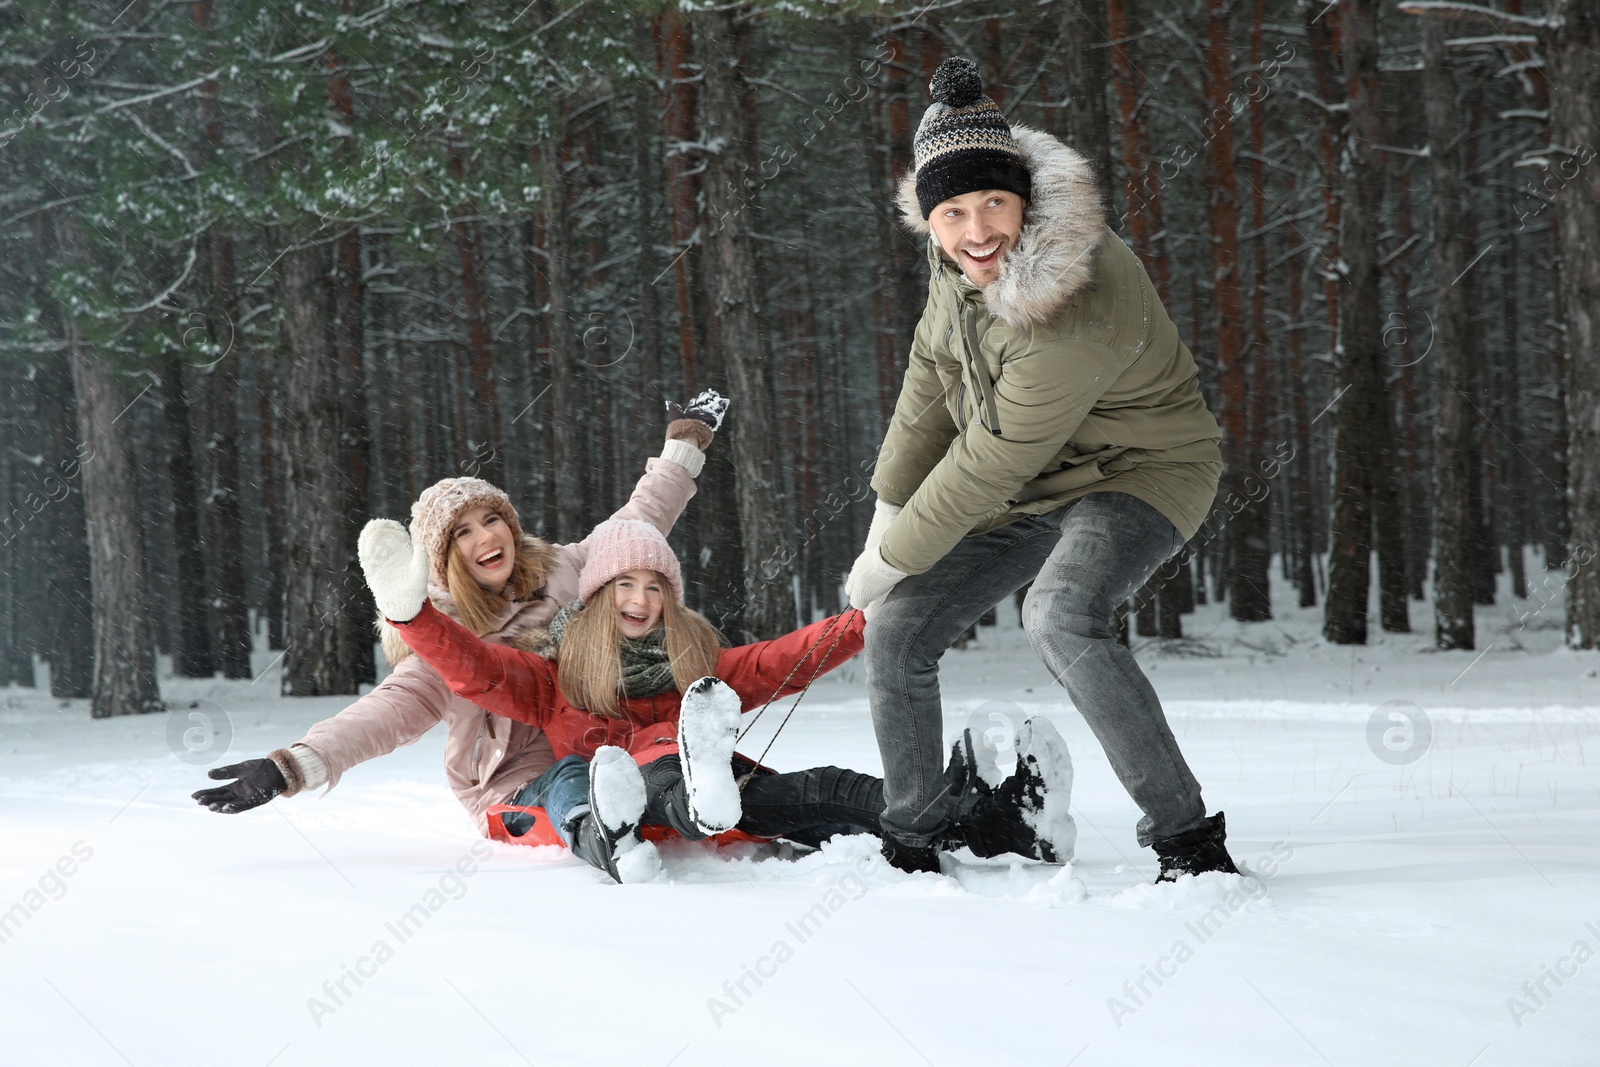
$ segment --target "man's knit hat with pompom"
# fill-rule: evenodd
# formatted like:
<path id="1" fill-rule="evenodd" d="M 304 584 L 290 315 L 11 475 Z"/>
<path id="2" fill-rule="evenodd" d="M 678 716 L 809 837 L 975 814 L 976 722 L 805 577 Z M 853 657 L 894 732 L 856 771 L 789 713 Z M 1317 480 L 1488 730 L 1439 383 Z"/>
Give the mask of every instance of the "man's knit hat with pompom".
<path id="1" fill-rule="evenodd" d="M 983 93 L 983 82 L 977 65 L 966 58 L 954 57 L 943 61 L 929 82 L 929 92 L 935 101 L 926 111 L 913 141 L 917 197 L 923 218 L 928 218 L 937 205 L 950 198 L 973 192 L 994 189 L 1012 192 L 1026 200 L 1032 200 L 1031 175 L 1023 161 L 1013 133 L 998 105 Z"/>

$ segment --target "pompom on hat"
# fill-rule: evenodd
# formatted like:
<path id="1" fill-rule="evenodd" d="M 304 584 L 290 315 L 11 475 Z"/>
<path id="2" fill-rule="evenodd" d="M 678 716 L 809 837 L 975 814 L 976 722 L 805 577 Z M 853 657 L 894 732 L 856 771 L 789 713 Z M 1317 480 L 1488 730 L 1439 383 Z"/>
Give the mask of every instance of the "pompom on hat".
<path id="1" fill-rule="evenodd" d="M 585 605 L 605 585 L 620 575 L 633 570 L 650 570 L 662 574 L 679 602 L 683 601 L 684 589 L 679 562 L 662 533 L 651 523 L 630 519 L 615 519 L 598 524 L 587 540 L 588 557 L 580 576 L 579 598 Z"/>
<path id="2" fill-rule="evenodd" d="M 938 204 L 953 197 L 984 190 L 997 189 L 1012 192 L 1026 200 L 1032 200 L 1031 175 L 1023 160 L 1011 129 L 996 102 L 983 94 L 983 82 L 977 65 L 967 58 L 952 57 L 941 64 L 928 84 L 933 101 L 925 113 L 913 141 L 916 194 L 923 218 L 927 219 Z"/>
<path id="3" fill-rule="evenodd" d="M 482 479 L 467 477 L 445 478 L 426 489 L 412 505 L 411 538 L 425 546 L 430 564 L 430 582 L 440 586 L 447 585 L 448 555 L 452 548 L 451 534 L 461 513 L 469 507 L 484 506 L 495 512 L 510 528 L 514 545 L 521 546 L 523 536 L 518 515 L 504 491 Z"/>

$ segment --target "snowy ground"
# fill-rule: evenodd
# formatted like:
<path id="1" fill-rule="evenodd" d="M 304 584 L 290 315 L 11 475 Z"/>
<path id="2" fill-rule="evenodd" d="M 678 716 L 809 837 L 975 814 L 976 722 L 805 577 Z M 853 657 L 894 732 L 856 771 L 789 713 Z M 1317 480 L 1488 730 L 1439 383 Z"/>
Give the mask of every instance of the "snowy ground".
<path id="1" fill-rule="evenodd" d="M 1479 613 L 1481 655 L 1427 653 L 1432 613 L 1413 603 L 1415 633 L 1354 650 L 1323 645 L 1315 610 L 1240 629 L 1213 606 L 1186 620 L 1191 643 L 1140 652 L 1213 808 L 1227 810 L 1231 850 L 1258 873 L 1242 892 L 1216 883 L 1153 888 L 1154 858 L 1133 843 L 1135 811 L 1081 720 L 1030 654 L 1012 616 L 946 661 L 949 729 L 975 718 L 998 733 L 1022 714 L 1049 714 L 1073 747 L 1079 858 L 1071 867 L 965 866 L 957 879 L 891 872 L 862 841 L 844 840 L 805 860 L 714 857 L 693 846 L 668 853 L 665 883 L 617 888 L 560 852 L 483 844 L 442 782 L 439 735 L 355 770 L 325 799 L 293 798 L 233 818 L 210 814 L 188 800 L 207 766 L 263 754 L 342 706 L 340 699 L 278 699 L 274 668 L 257 683 L 169 681 L 170 702 L 198 701 L 232 732 L 227 752 L 176 759 L 188 714 L 102 722 L 26 688 L 0 694 L 0 1064 L 365 1064 L 955 1064 L 1596 1065 L 1600 1050 L 1600 656 L 1559 651 L 1560 606 L 1502 599 Z M 878 770 L 858 665 L 814 688 L 770 756 L 783 768 L 830 762 Z"/>

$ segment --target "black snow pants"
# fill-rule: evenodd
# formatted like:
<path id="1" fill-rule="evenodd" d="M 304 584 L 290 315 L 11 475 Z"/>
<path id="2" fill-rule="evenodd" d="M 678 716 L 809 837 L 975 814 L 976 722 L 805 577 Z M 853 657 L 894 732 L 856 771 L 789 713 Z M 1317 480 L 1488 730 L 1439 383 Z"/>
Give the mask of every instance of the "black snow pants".
<path id="1" fill-rule="evenodd" d="M 733 770 L 736 780 L 755 770 L 741 792 L 742 815 L 736 829 L 755 836 L 769 838 L 781 837 L 814 846 L 838 833 L 880 833 L 879 818 L 884 806 L 882 779 L 832 766 L 782 773 L 760 768 L 742 756 L 734 755 Z M 706 837 L 693 822 L 679 756 L 669 754 L 642 767 L 647 799 L 643 823 L 674 828 L 684 839 L 697 840 Z"/>

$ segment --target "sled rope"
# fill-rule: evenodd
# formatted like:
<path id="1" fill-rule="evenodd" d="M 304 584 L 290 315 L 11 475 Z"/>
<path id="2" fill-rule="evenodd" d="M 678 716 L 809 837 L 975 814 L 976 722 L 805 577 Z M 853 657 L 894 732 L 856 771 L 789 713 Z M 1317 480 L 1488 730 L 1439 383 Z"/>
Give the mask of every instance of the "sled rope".
<path id="1" fill-rule="evenodd" d="M 755 715 L 748 726 L 740 733 L 737 740 L 742 740 L 754 727 L 765 712 L 787 687 L 801 667 L 836 627 L 832 642 L 822 658 L 814 665 L 812 675 L 800 690 L 793 703 L 755 762 L 756 766 L 742 776 L 738 784 L 741 791 L 763 763 L 773 745 L 807 693 L 831 658 L 848 626 L 850 618 L 858 609 L 851 608 L 833 619 L 819 635 L 817 639 Z"/>
<path id="2" fill-rule="evenodd" d="M 773 693 L 758 711 L 747 727 L 739 733 L 738 740 L 742 740 L 754 727 L 765 712 L 789 684 L 803 665 L 833 630 L 835 626 L 839 627 L 838 633 L 823 660 L 815 666 L 812 677 L 801 691 L 801 697 L 820 674 L 822 666 L 832 654 L 846 627 L 846 622 L 851 614 L 858 609 L 852 608 L 831 620 L 812 645 L 796 663 L 784 680 L 775 688 Z"/>

